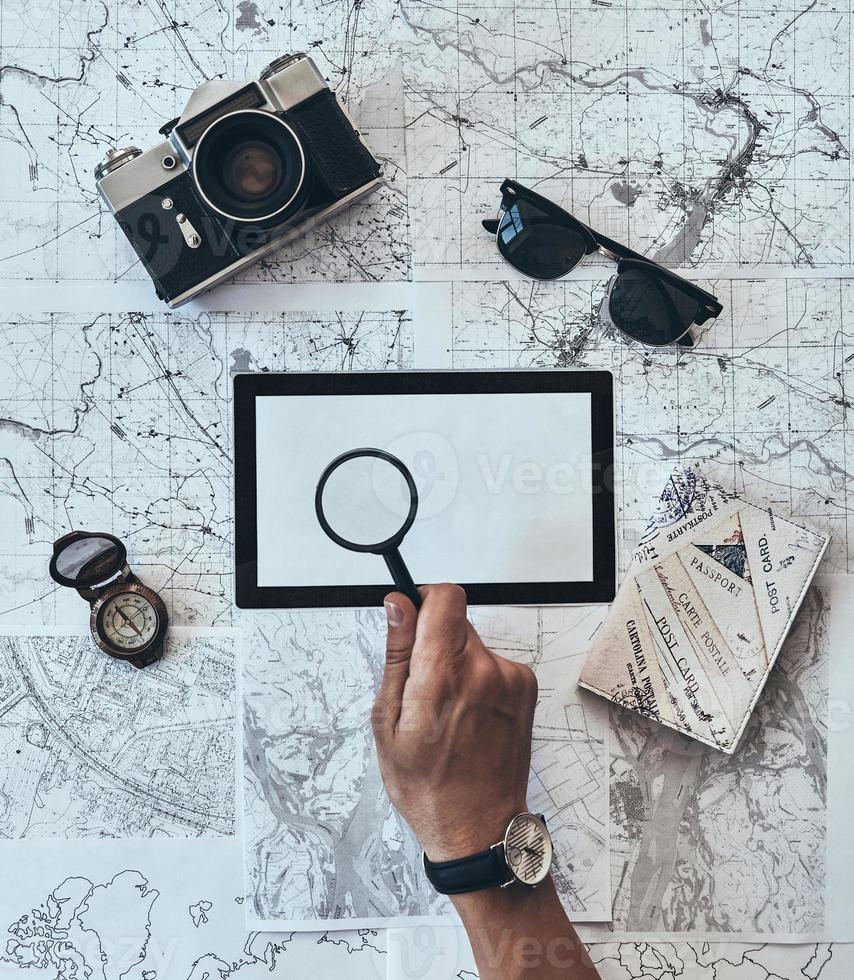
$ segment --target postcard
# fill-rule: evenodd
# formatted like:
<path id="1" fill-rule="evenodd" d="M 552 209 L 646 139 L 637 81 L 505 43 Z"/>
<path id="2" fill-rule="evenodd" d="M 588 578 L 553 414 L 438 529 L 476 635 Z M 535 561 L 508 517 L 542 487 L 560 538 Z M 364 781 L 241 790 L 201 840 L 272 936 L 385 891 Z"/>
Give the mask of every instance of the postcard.
<path id="1" fill-rule="evenodd" d="M 635 554 L 627 575 L 581 673 L 580 686 L 728 753 L 733 753 L 826 548 L 828 537 L 743 500 L 690 466 L 673 473 Z"/>

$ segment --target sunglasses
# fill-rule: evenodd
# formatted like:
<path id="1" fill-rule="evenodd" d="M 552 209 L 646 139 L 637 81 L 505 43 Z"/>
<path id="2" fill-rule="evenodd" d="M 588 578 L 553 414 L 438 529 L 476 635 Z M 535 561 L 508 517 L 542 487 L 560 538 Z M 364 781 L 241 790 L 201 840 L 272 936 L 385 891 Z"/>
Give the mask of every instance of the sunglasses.
<path id="1" fill-rule="evenodd" d="M 628 338 L 652 346 L 680 345 L 692 348 L 691 327 L 717 317 L 724 308 L 714 295 L 588 227 L 559 206 L 513 180 L 506 179 L 501 186 L 502 200 L 498 218 L 482 220 L 483 228 L 496 235 L 497 250 L 508 263 L 526 276 L 539 280 L 553 280 L 565 276 L 588 255 L 598 252 L 617 262 L 617 273 L 611 282 L 607 299 L 609 316 L 615 327 Z"/>

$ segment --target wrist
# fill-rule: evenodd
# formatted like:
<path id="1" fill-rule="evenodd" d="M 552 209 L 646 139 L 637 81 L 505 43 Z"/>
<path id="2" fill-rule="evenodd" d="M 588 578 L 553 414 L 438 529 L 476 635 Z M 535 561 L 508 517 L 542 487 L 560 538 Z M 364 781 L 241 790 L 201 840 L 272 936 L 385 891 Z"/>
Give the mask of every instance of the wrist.
<path id="1" fill-rule="evenodd" d="M 464 925 L 472 946 L 481 980 L 599 980 L 599 976 L 563 909 L 553 880 L 550 876 L 534 889 L 514 886 L 452 896 L 452 901 Z"/>
<path id="2" fill-rule="evenodd" d="M 505 918 L 511 920 L 521 909 L 540 908 L 555 905 L 562 907 L 552 877 L 550 873 L 540 884 L 533 888 L 525 886 L 517 882 L 505 888 L 498 887 L 448 896 L 464 923 Z"/>
<path id="3" fill-rule="evenodd" d="M 527 803 L 523 802 L 503 808 L 491 808 L 491 812 L 480 814 L 474 820 L 471 811 L 458 821 L 448 822 L 446 813 L 442 822 L 429 822 L 419 838 L 423 851 L 432 862 L 443 862 L 467 857 L 484 851 L 503 839 L 507 828 L 514 816 L 527 810 Z"/>

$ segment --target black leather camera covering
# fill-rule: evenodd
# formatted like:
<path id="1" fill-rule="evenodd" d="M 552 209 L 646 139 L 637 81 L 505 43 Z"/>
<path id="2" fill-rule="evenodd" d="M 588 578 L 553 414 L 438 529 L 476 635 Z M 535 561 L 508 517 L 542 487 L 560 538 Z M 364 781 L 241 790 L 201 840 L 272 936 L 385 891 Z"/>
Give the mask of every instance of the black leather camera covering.
<path id="1" fill-rule="evenodd" d="M 170 181 L 117 213 L 117 220 L 154 281 L 158 297 L 169 301 L 234 262 L 240 256 L 219 223 L 211 217 L 196 194 L 189 175 L 185 173 Z M 194 250 L 188 246 L 175 217 L 182 212 L 202 237 L 202 244 Z M 174 206 L 166 211 L 162 206 L 164 198 L 171 198 Z"/>
<path id="2" fill-rule="evenodd" d="M 291 110 L 285 118 L 294 126 L 312 161 L 315 176 L 323 180 L 335 199 L 340 199 L 377 177 L 380 172 L 379 164 L 362 142 L 341 108 L 332 90 L 324 89 Z"/>

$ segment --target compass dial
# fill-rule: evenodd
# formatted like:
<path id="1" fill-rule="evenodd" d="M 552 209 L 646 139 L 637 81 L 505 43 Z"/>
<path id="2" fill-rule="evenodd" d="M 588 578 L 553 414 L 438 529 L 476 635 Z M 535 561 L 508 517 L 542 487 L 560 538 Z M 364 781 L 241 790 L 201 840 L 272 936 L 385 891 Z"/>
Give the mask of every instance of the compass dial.
<path id="1" fill-rule="evenodd" d="M 153 640 L 158 630 L 159 622 L 158 613 L 147 597 L 137 592 L 128 591 L 118 593 L 109 597 L 105 602 L 100 612 L 99 621 L 100 631 L 104 640 L 110 645 L 123 652 L 128 652 L 138 650 L 147 645 Z"/>
<path id="2" fill-rule="evenodd" d="M 515 817 L 508 828 L 504 843 L 505 858 L 512 873 L 522 883 L 533 886 L 543 881 L 549 872 L 552 859 L 552 845 L 550 836 L 542 820 L 532 814 L 524 813 Z"/>

